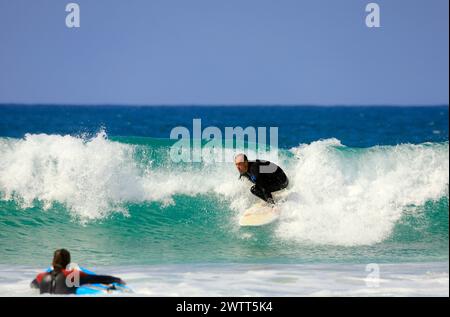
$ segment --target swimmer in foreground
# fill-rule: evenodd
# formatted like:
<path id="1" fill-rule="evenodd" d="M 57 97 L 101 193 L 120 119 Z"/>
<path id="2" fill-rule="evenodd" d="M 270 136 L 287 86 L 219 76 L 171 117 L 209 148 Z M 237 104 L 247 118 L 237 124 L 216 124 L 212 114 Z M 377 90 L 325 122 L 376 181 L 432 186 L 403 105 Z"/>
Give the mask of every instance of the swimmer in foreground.
<path id="1" fill-rule="evenodd" d="M 38 274 L 35 279 L 31 283 L 30 287 L 39 289 L 41 294 L 47 293 L 54 294 L 75 294 L 78 287 L 85 284 L 95 284 L 93 283 L 107 284 L 116 283 L 124 285 L 127 284 L 119 278 L 111 276 L 88 274 L 79 270 L 73 269 L 69 270 L 65 268 L 71 263 L 71 257 L 69 252 L 65 249 L 59 249 L 54 252 L 53 262 L 52 264 L 53 268 L 51 271 Z M 79 282 L 78 285 L 72 285 L 77 283 L 75 282 Z M 79 274 L 77 279 L 75 274 Z"/>
<path id="2" fill-rule="evenodd" d="M 275 164 L 269 161 L 256 160 L 249 162 L 246 155 L 241 153 L 237 155 L 234 160 L 236 167 L 240 174 L 239 178 L 244 177 L 248 179 L 255 184 L 250 188 L 251 193 L 271 204 L 275 204 L 271 193 L 286 188 L 288 185 L 289 181 L 283 170 Z"/>

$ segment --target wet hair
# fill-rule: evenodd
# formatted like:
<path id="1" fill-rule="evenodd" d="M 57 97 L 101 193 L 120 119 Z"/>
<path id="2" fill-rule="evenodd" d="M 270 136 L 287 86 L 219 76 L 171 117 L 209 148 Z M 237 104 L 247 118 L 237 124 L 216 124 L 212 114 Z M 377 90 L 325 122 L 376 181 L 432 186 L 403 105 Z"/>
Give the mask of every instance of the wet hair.
<path id="1" fill-rule="evenodd" d="M 71 264 L 71 258 L 70 253 L 68 250 L 64 249 L 59 249 L 54 252 L 53 263 L 53 267 L 55 271 L 60 271 L 66 268 L 66 267 L 70 262 Z"/>

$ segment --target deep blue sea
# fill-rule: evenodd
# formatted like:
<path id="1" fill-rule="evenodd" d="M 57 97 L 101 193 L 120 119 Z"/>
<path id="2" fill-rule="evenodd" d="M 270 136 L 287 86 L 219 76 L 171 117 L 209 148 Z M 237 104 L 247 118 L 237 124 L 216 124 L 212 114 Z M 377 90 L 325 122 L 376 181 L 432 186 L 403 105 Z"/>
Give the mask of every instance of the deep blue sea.
<path id="1" fill-rule="evenodd" d="M 168 138 L 172 128 L 176 126 L 191 127 L 193 118 L 201 118 L 202 126 L 231 127 L 241 126 L 266 127 L 274 126 L 279 127 L 279 146 L 283 148 L 295 147 L 302 143 L 310 143 L 321 139 L 336 138 L 349 147 L 368 147 L 378 145 L 395 145 L 405 143 L 443 142 L 448 141 L 448 106 L 419 107 L 361 106 L 332 106 L 328 107 L 306 106 L 216 106 L 212 107 L 202 106 L 162 106 L 158 107 L 106 106 L 84 106 L 0 105 L 0 136 L 4 137 L 23 138 L 26 133 L 35 134 L 40 133 L 64 135 L 68 134 L 77 136 L 86 133 L 95 134 L 103 127 L 109 136 L 133 136 L 157 138 Z"/>
<path id="2" fill-rule="evenodd" d="M 351 106 L 318 107 L 314 106 L 176 106 L 146 107 L 122 106 L 86 106 L 0 105 L 0 265 L 17 265 L 46 266 L 54 249 L 64 247 L 72 251 L 73 257 L 86 265 L 134 265 L 204 263 L 270 263 L 287 264 L 322 263 L 353 263 L 448 262 L 448 187 L 449 181 L 448 106 L 429 106 L 425 107 Z M 267 227 L 241 228 L 238 224 L 239 215 L 258 200 L 249 193 L 250 184 L 239 180 L 233 163 L 201 164 L 176 163 L 170 160 L 169 151 L 174 142 L 168 138 L 173 127 L 183 126 L 190 130 L 195 118 L 202 119 L 202 127 L 215 126 L 222 131 L 227 127 L 278 127 L 279 164 L 290 178 L 290 199 L 283 203 L 280 219 Z"/>

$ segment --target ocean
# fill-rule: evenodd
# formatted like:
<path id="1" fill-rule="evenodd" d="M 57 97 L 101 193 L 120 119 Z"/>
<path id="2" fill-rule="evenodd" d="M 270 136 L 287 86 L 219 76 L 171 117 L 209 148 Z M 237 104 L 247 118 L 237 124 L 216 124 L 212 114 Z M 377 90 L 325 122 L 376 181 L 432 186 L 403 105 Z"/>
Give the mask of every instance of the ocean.
<path id="1" fill-rule="evenodd" d="M 35 274 L 49 266 L 54 249 L 65 248 L 71 252 L 73 261 L 104 274 L 114 274 L 126 279 L 137 295 L 188 296 L 314 296 L 429 295 L 448 296 L 449 210 L 449 120 L 448 106 L 400 107 L 376 106 L 129 106 L 0 105 L 0 295 L 34 295 L 27 285 Z M 258 199 L 249 192 L 250 184 L 241 180 L 232 160 L 234 148 L 225 148 L 226 162 L 177 163 L 171 160 L 170 151 L 177 140 L 169 139 L 172 128 L 183 127 L 193 131 L 193 119 L 201 119 L 202 128 L 216 127 L 223 132 L 228 127 L 278 127 L 278 148 L 263 146 L 269 151 L 260 153 L 259 158 L 272 157 L 276 152 L 277 162 L 289 176 L 288 199 L 282 203 L 279 221 L 264 227 L 245 228 L 238 225 L 239 216 Z M 380 275 L 376 287 L 367 282 L 374 270 Z M 259 154 L 250 150 L 250 160 Z"/>

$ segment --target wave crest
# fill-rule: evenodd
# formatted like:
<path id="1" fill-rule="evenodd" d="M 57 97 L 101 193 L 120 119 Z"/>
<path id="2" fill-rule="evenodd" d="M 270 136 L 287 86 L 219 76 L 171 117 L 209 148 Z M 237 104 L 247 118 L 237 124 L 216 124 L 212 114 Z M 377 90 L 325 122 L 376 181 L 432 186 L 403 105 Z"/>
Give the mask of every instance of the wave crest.
<path id="1" fill-rule="evenodd" d="M 44 208 L 49 208 L 56 202 L 64 204 L 73 216 L 83 220 L 102 219 L 114 212 L 127 213 L 127 203 L 160 202 L 162 207 L 173 203 L 173 196 L 179 194 L 192 197 L 191 204 L 196 205 L 199 194 L 210 194 L 229 203 L 229 207 L 239 214 L 257 200 L 249 191 L 249 184 L 238 181 L 238 175 L 233 164 L 226 163 L 201 165 L 190 164 L 180 165 L 169 162 L 168 156 L 169 146 L 150 142 L 137 145 L 111 141 L 103 131 L 92 138 L 39 134 L 26 136 L 22 139 L 0 138 L 0 193 L 3 200 L 15 200 L 24 208 L 32 206 L 37 201 L 43 202 Z M 379 146 L 368 148 L 348 148 L 335 138 L 300 145 L 288 151 L 280 151 L 281 156 L 279 162 L 290 178 L 289 199 L 282 205 L 282 215 L 274 234 L 282 240 L 351 246 L 378 243 L 390 236 L 395 225 L 410 206 L 419 206 L 430 200 L 436 200 L 448 195 L 449 171 L 448 143 L 405 144 L 394 146 Z"/>

